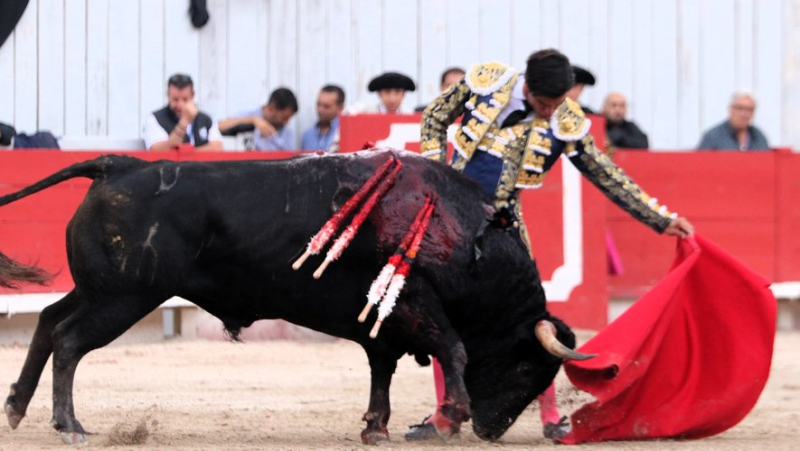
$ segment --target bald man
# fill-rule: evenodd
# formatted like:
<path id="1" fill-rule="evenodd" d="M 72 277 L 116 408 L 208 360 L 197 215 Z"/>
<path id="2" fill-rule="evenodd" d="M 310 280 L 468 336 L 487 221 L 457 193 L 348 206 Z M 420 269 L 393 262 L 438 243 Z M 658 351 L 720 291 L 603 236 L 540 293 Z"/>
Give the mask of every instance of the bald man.
<path id="1" fill-rule="evenodd" d="M 756 103 L 753 95 L 747 92 L 738 92 L 733 95 L 728 110 L 729 115 L 727 120 L 705 132 L 698 147 L 700 149 L 732 150 L 747 151 L 758 151 L 769 150 L 767 139 L 763 132 L 752 124 Z"/>
<path id="2" fill-rule="evenodd" d="M 627 102 L 625 96 L 619 92 L 613 92 L 608 94 L 605 100 L 602 112 L 606 119 L 606 131 L 608 140 L 617 148 L 647 149 L 649 144 L 647 135 L 640 130 L 633 122 L 626 120 L 627 106 Z"/>

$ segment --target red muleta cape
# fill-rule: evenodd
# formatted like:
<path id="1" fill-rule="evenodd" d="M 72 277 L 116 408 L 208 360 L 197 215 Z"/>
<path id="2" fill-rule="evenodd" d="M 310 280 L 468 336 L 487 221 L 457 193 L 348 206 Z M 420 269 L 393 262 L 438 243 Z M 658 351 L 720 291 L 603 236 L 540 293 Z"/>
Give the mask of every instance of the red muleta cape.
<path id="1" fill-rule="evenodd" d="M 567 444 L 613 440 L 632 440 L 666 438 L 696 439 L 720 433 L 741 421 L 755 404 L 768 379 L 776 329 L 777 302 L 769 289 L 768 281 L 703 237 L 696 235 L 694 239 L 679 240 L 675 261 L 666 277 L 615 321 L 578 350 L 583 353 L 596 353 L 599 357 L 583 362 L 566 362 L 565 371 L 576 387 L 593 395 L 597 400 L 583 406 L 571 416 L 572 432 L 560 441 Z"/>

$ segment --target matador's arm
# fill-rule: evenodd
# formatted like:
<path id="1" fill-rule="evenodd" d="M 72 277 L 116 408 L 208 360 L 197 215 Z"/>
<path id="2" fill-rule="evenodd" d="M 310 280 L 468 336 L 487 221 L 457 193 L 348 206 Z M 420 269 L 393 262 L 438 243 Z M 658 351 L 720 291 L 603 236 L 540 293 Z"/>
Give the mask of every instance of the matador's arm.
<path id="1" fill-rule="evenodd" d="M 437 161 L 444 162 L 447 152 L 447 129 L 464 111 L 465 105 L 473 94 L 464 79 L 454 84 L 428 105 L 424 111 L 421 122 L 421 152 L 423 156 Z"/>
<path id="2" fill-rule="evenodd" d="M 656 198 L 652 198 L 643 190 L 614 163 L 604 154 L 595 147 L 592 135 L 587 133 L 584 137 L 574 143 L 567 143 L 566 154 L 574 165 L 599 189 L 611 200 L 638 220 L 659 233 L 663 233 L 670 223 L 677 215 L 668 211 L 666 207 L 659 204 Z"/>

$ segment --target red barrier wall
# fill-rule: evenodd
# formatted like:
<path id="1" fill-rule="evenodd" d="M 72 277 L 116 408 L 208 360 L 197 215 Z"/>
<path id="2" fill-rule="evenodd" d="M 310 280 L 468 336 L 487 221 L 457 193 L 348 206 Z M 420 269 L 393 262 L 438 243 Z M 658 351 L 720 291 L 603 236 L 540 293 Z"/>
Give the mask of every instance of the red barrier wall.
<path id="1" fill-rule="evenodd" d="M 599 193 L 587 183 L 578 179 L 580 199 L 586 206 L 573 208 L 582 226 L 582 247 L 571 253 L 564 247 L 565 242 L 578 242 L 566 234 L 562 204 L 564 196 L 560 164 L 548 177 L 546 188 L 525 193 L 522 201 L 540 271 L 551 300 L 551 310 L 579 328 L 601 329 L 607 321 L 606 276 L 603 238 L 604 204 Z M 12 258 L 27 262 L 36 262 L 49 271 L 62 271 L 49 287 L 25 286 L 22 292 L 67 292 L 73 285 L 66 262 L 65 241 L 65 226 L 84 196 L 89 184 L 87 180 L 73 179 L 11 204 L 0 208 L 0 249 Z M 15 152 L 0 152 L 0 195 L 15 191 L 73 163 L 97 157 L 98 152 L 86 152 L 19 151 Z M 136 152 L 130 154 L 146 159 L 200 160 L 278 158 L 289 156 L 294 153 L 214 153 Z M 572 255 L 573 270 L 567 271 L 567 254 Z M 556 294 L 565 286 L 569 287 L 565 296 L 559 298 Z M 0 289 L 0 295 L 17 292 Z M 569 277 L 552 277 L 558 272 Z"/>
<path id="2" fill-rule="evenodd" d="M 692 222 L 700 233 L 717 243 L 746 264 L 773 281 L 800 280 L 800 239 L 795 232 L 800 226 L 800 210 L 797 203 L 800 198 L 800 155 L 784 150 L 770 152 L 748 153 L 726 152 L 660 153 L 621 151 L 615 155 L 616 162 L 651 195 Z M 624 274 L 609 278 L 609 292 L 612 297 L 637 298 L 664 275 L 670 263 L 674 243 L 655 236 L 619 209 L 608 208 L 608 226 L 614 237 L 625 268 Z"/>
<path id="3" fill-rule="evenodd" d="M 689 218 L 700 232 L 773 281 L 800 281 L 800 207 L 800 155 L 785 150 L 767 153 L 698 152 L 660 153 L 619 151 L 615 157 L 618 164 L 652 195 L 657 197 L 672 210 Z M 604 199 L 593 186 L 581 181 L 582 262 L 580 284 L 570 292 L 568 299 L 554 299 L 549 308 L 578 327 L 597 329 L 606 324 L 607 296 L 637 298 L 664 275 L 672 258 L 675 241 L 655 234 Z M 9 256 L 27 262 L 37 262 L 50 271 L 61 271 L 51 287 L 25 287 L 24 292 L 67 292 L 72 286 L 65 255 L 64 235 L 67 222 L 79 204 L 89 184 L 87 180 L 73 179 L 0 209 L 0 249 Z M 565 244 L 573 240 L 565 230 L 563 201 L 562 164 L 557 164 L 541 189 L 523 194 L 523 211 L 530 230 L 533 248 L 544 282 L 553 279 L 557 269 L 565 264 Z M 0 195 L 17 190 L 72 163 L 96 157 L 98 152 L 17 151 L 0 153 Z M 137 152 L 131 154 L 144 159 L 200 160 L 285 158 L 298 152 L 244 153 L 211 153 Z M 613 234 L 626 271 L 623 275 L 607 277 L 603 236 L 604 224 Z M 389 126 L 366 129 L 388 134 Z M 0 289 L 0 294 L 13 292 Z"/>
<path id="4" fill-rule="evenodd" d="M 53 283 L 46 287 L 34 286 L 24 286 L 22 292 L 27 293 L 56 292 L 69 292 L 74 285 L 66 262 L 65 235 L 66 225 L 82 200 L 90 184 L 89 179 L 71 179 L 28 197 L 0 208 L 0 250 L 11 258 L 28 263 L 35 262 L 50 272 L 59 272 Z M 0 195 L 16 191 L 69 165 L 97 157 L 104 152 L 22 151 L 0 151 Z M 197 160 L 285 158 L 300 152 L 241 153 L 165 152 L 129 152 L 125 153 L 150 161 L 165 159 L 176 160 Z M 0 288 L 0 294 L 18 293 L 18 291 Z"/>

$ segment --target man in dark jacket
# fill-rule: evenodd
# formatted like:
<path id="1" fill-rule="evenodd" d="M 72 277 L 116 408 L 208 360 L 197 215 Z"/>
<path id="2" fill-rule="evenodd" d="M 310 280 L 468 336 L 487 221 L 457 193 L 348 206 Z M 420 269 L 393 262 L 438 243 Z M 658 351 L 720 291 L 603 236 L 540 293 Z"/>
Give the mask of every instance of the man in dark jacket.
<path id="1" fill-rule="evenodd" d="M 752 95 L 745 92 L 735 93 L 729 106 L 729 116 L 727 120 L 705 132 L 698 147 L 700 149 L 732 150 L 747 151 L 760 151 L 769 150 L 769 145 L 765 135 L 756 127 L 752 123 L 756 105 Z"/>
<path id="2" fill-rule="evenodd" d="M 0 123 L 0 146 L 9 146 L 12 144 L 12 140 L 16 134 L 16 130 L 11 126 L 6 124 Z"/>
<path id="3" fill-rule="evenodd" d="M 618 92 L 612 92 L 606 97 L 603 108 L 603 114 L 606 119 L 606 128 L 607 138 L 614 147 L 619 148 L 647 149 L 649 144 L 647 135 L 640 130 L 633 122 L 626 120 L 626 99 L 624 95 Z"/>
<path id="4" fill-rule="evenodd" d="M 194 102 L 195 93 L 192 79 L 186 74 L 175 74 L 169 78 L 167 89 L 168 105 L 159 110 L 155 111 L 146 118 L 143 129 L 143 139 L 148 150 L 166 150 L 175 149 L 183 145 L 190 145 L 199 150 L 223 150 L 222 140 L 217 123 L 207 114 L 199 110 Z"/>

